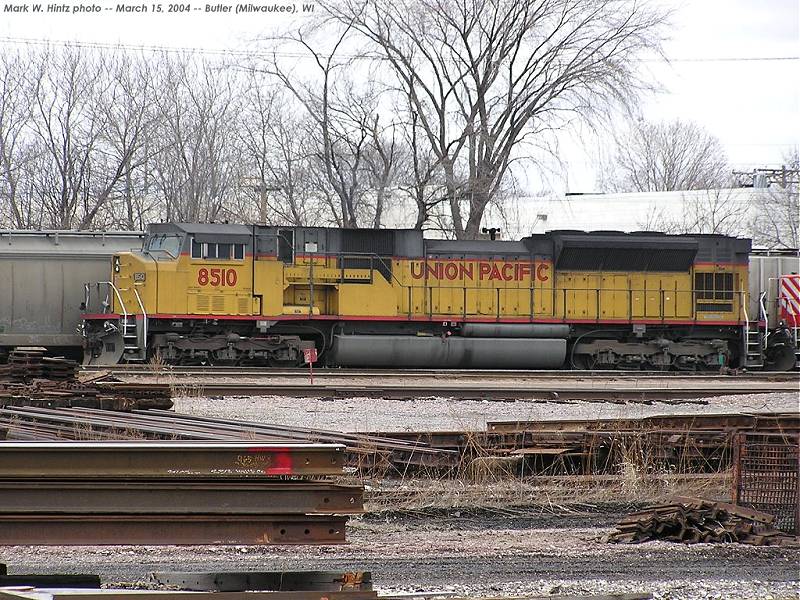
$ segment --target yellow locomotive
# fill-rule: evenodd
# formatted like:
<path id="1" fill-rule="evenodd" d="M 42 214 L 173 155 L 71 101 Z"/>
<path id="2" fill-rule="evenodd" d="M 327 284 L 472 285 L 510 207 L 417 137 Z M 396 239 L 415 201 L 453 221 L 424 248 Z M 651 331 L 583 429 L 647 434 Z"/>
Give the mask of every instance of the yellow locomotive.
<path id="1" fill-rule="evenodd" d="M 154 224 L 149 227 L 142 250 L 113 255 L 111 280 L 87 285 L 83 325 L 89 362 L 100 364 L 148 360 L 152 355 L 176 364 L 264 364 L 290 366 L 302 364 L 304 349 L 316 348 L 319 360 L 328 365 L 355 366 L 514 368 L 710 368 L 742 364 L 746 359 L 747 301 L 749 240 L 716 235 L 557 231 L 513 241 L 486 240 L 462 241 L 424 239 L 420 231 L 218 224 Z"/>

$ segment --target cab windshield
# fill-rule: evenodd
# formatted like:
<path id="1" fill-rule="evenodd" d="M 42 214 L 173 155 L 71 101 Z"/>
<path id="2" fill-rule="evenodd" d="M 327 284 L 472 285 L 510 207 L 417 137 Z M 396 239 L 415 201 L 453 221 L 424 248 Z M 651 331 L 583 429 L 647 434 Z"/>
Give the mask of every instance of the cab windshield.
<path id="1" fill-rule="evenodd" d="M 157 252 L 166 254 L 173 258 L 177 258 L 179 256 L 181 244 L 181 240 L 180 236 L 170 235 L 155 235 L 148 240 L 147 251 L 151 253 L 155 253 Z"/>

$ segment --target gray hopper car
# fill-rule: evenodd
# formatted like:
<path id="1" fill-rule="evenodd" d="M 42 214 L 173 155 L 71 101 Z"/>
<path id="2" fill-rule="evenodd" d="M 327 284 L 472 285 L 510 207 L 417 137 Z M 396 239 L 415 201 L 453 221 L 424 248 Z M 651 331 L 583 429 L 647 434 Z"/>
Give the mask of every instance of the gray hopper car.
<path id="1" fill-rule="evenodd" d="M 0 360 L 9 348 L 21 346 L 45 346 L 53 353 L 69 355 L 79 358 L 82 352 L 81 319 L 81 300 L 84 296 L 84 283 L 108 280 L 111 268 L 111 257 L 113 253 L 141 247 L 144 234 L 139 232 L 45 231 L 0 230 L 0 343 Z"/>

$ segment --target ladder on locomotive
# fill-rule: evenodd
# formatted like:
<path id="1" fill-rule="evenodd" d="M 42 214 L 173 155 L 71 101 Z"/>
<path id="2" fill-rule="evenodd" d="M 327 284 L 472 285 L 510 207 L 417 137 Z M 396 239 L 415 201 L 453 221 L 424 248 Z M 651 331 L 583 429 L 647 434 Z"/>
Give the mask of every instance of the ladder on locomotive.
<path id="1" fill-rule="evenodd" d="M 148 317 L 138 291 L 134 286 L 132 290 L 137 301 L 140 313 L 129 313 L 122 297 L 121 291 L 130 291 L 126 289 L 119 289 L 110 281 L 98 282 L 98 286 L 104 284 L 113 292 L 121 311 L 120 320 L 123 348 L 122 360 L 128 362 L 144 362 L 147 357 L 147 339 Z M 103 312 L 107 311 L 110 306 L 109 295 L 108 293 L 103 304 Z M 89 288 L 85 285 L 86 295 L 85 304 L 89 305 Z"/>
<path id="2" fill-rule="evenodd" d="M 125 311 L 122 322 L 122 332 L 124 348 L 122 359 L 128 362 L 144 362 L 147 357 L 148 317 L 142 301 L 137 289 L 134 287 L 132 290 L 136 299 L 140 313 L 131 314 Z"/>
<path id="3" fill-rule="evenodd" d="M 758 309 L 758 314 L 754 320 L 750 321 L 745 308 L 745 326 L 744 330 L 745 338 L 745 367 L 764 367 L 764 350 L 766 349 L 768 333 L 768 315 L 765 302 L 767 296 L 767 292 L 761 292 L 759 296 Z"/>

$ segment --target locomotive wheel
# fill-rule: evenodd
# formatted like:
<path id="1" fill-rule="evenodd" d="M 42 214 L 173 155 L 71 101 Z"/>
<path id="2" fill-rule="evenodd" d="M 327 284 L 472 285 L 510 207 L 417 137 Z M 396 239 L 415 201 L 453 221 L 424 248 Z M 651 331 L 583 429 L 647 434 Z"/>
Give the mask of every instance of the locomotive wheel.
<path id="1" fill-rule="evenodd" d="M 572 367 L 577 370 L 594 370 L 596 367 L 596 359 L 588 354 L 574 354 L 571 359 Z"/>
<path id="2" fill-rule="evenodd" d="M 764 366 L 764 370 L 771 371 L 787 371 L 791 370 L 795 367 L 796 359 L 793 348 L 787 345 L 782 345 L 771 348 Z"/>

